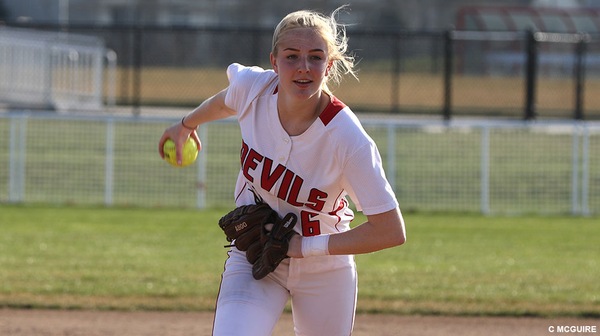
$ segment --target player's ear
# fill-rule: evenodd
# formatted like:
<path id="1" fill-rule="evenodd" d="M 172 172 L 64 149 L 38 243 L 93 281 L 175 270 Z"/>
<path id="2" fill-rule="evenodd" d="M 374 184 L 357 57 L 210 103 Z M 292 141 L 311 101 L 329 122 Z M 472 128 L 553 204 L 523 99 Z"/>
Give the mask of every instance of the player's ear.
<path id="1" fill-rule="evenodd" d="M 276 58 L 273 53 L 270 53 L 270 61 L 273 69 L 277 74 L 278 72 L 278 68 Z"/>

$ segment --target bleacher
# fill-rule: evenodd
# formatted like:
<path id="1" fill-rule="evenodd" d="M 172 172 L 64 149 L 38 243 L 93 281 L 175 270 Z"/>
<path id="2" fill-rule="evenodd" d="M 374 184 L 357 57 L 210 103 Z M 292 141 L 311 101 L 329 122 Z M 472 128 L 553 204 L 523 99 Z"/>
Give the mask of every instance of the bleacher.
<path id="1" fill-rule="evenodd" d="M 31 108 L 53 110 L 60 112 L 74 110 L 101 110 L 105 104 L 114 104 L 114 95 L 116 63 L 116 55 L 105 47 L 104 42 L 98 37 L 59 32 L 50 32 L 28 29 L 0 27 L 0 99 L 0 103 L 12 109 L 26 109 Z"/>

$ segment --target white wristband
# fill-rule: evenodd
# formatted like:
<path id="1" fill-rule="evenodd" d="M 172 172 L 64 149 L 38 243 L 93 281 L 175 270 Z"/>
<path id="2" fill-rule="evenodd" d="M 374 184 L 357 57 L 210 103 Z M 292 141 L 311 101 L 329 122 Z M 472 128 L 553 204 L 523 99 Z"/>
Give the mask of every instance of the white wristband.
<path id="1" fill-rule="evenodd" d="M 302 243 L 301 250 L 303 257 L 320 256 L 329 255 L 328 245 L 329 241 L 329 235 L 318 235 L 320 236 L 302 237 Z"/>

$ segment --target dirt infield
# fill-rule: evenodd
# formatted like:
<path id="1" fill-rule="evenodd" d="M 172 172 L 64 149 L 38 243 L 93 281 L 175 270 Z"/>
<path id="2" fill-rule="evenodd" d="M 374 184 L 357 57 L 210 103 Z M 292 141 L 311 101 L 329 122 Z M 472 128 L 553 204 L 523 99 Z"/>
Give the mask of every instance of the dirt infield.
<path id="1" fill-rule="evenodd" d="M 106 336 L 113 335 L 136 336 L 158 336 L 211 335 L 212 313 L 150 312 L 107 312 L 85 311 L 31 310 L 6 310 L 0 310 L 0 335 L 7 336 Z M 597 333 L 568 333 L 582 335 L 600 333 L 600 320 L 563 318 L 557 319 L 527 318 L 498 318 L 407 316 L 377 315 L 357 315 L 353 336 L 390 336 L 394 335 L 421 336 L 450 336 L 454 335 L 469 336 L 481 335 L 488 336 L 517 336 L 554 335 L 551 331 L 560 326 L 594 326 Z M 274 335 L 293 335 L 292 319 L 290 314 L 285 314 L 277 325 Z"/>

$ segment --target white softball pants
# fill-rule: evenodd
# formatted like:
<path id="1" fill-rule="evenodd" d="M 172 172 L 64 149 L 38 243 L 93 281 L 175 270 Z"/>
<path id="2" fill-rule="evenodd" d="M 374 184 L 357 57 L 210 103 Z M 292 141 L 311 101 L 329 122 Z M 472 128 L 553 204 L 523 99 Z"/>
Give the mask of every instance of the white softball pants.
<path id="1" fill-rule="evenodd" d="M 352 331 L 355 313 L 357 293 L 357 280 L 355 263 L 352 256 L 323 256 L 295 259 L 285 259 L 272 274 L 261 280 L 255 280 L 252 276 L 252 265 L 247 262 L 244 253 L 234 248 L 229 252 L 229 257 L 226 262 L 218 297 L 213 330 L 213 336 L 267 336 L 271 334 L 290 297 L 295 332 L 296 336 L 349 336 Z"/>

